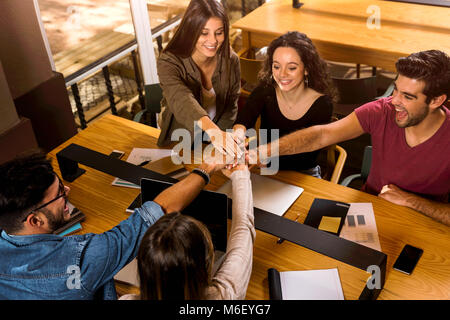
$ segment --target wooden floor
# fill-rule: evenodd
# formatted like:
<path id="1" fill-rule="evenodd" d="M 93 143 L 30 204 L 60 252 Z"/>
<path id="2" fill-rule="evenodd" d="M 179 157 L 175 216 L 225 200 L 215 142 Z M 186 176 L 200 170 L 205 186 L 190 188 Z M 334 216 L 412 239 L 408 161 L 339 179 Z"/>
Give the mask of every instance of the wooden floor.
<path id="1" fill-rule="evenodd" d="M 66 77 L 86 66 L 96 61 L 115 50 L 135 39 L 134 35 L 112 31 L 108 31 L 99 34 L 82 43 L 77 47 L 62 51 L 54 55 L 55 66 L 57 71 L 62 73 Z"/>

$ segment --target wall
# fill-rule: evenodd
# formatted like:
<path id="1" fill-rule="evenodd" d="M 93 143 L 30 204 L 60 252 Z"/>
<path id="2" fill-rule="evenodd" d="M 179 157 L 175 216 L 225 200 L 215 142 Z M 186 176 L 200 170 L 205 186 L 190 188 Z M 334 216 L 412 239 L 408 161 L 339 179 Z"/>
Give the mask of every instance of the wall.
<path id="1" fill-rule="evenodd" d="M 0 133 L 8 130 L 19 123 L 19 118 L 14 105 L 13 100 L 10 93 L 8 84 L 6 80 L 1 61 L 0 64 Z"/>
<path id="2" fill-rule="evenodd" d="M 16 99 L 52 77 L 53 75 L 50 63 L 42 36 L 34 5 L 33 0 L 0 0 L 0 57 L 9 87 L 12 98 Z"/>
<path id="3" fill-rule="evenodd" d="M 0 147 L 8 151 L 8 155 L 3 154 L 1 159 L 10 158 L 37 145 L 45 151 L 49 151 L 76 134 L 76 127 L 63 77 L 60 73 L 53 72 L 41 30 L 35 6 L 38 2 L 34 0 L 0 0 L 0 61 L 2 66 L 0 84 Z"/>

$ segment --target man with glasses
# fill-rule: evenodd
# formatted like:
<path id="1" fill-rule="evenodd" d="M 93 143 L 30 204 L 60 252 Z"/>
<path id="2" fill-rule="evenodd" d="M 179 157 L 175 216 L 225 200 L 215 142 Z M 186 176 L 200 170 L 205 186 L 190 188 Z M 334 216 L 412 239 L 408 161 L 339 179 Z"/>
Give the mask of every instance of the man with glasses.
<path id="1" fill-rule="evenodd" d="M 152 201 L 147 202 L 127 219 L 114 228 L 101 234 L 88 234 L 63 237 L 52 233 L 70 219 L 67 198 L 70 188 L 64 185 L 54 171 L 50 162 L 45 155 L 40 153 L 16 159 L 0 166 L 0 299 L 117 299 L 113 277 L 118 272 L 135 257 L 142 237 L 148 228 L 169 210 L 174 207 L 185 207 L 196 197 L 205 184 L 205 178 L 197 174 L 190 174 L 185 179 L 164 191 Z M 204 163 L 200 167 L 206 176 L 224 166 Z"/>

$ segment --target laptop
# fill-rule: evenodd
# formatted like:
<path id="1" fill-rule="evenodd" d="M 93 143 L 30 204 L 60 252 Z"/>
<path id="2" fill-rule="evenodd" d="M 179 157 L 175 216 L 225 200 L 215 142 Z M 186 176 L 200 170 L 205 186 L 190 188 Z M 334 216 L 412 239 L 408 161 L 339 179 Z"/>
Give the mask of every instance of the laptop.
<path id="1" fill-rule="evenodd" d="M 202 190 L 198 196 L 182 211 L 182 213 L 191 216 L 205 224 L 211 234 L 215 250 L 226 251 L 227 237 L 227 218 L 231 216 L 231 203 L 226 195 L 221 193 L 206 190 Z M 172 185 L 172 183 L 151 179 L 143 178 L 141 180 L 141 197 L 142 203 L 154 200 L 154 198 L 164 190 Z"/>
<path id="2" fill-rule="evenodd" d="M 227 217 L 231 217 L 231 202 L 226 195 L 212 191 L 202 190 L 189 206 L 184 209 L 182 213 L 192 216 L 206 225 L 211 234 L 215 252 L 215 262 L 213 268 L 213 275 L 223 260 L 227 242 Z M 130 206 L 138 207 L 143 203 L 147 201 L 151 201 L 164 190 L 173 184 L 152 179 L 141 178 L 141 193 Z M 140 284 L 138 274 L 137 259 L 135 258 L 115 275 L 113 279 L 139 287 Z"/>
<path id="3" fill-rule="evenodd" d="M 251 176 L 253 199 L 253 203 L 254 207 L 261 209 L 279 216 L 283 216 L 286 212 L 302 193 L 304 189 L 298 186 L 292 185 L 264 176 L 252 173 Z M 227 195 L 230 199 L 232 195 L 232 188 L 231 181 L 228 181 L 216 191 Z"/>

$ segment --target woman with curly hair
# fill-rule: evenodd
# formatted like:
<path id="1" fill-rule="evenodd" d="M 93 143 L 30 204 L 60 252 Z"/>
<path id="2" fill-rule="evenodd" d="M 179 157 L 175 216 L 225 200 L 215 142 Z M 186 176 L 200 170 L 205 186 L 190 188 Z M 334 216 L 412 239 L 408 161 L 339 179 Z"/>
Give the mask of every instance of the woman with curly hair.
<path id="1" fill-rule="evenodd" d="M 311 40 L 305 34 L 298 32 L 289 32 L 272 41 L 268 48 L 263 67 L 259 75 L 259 84 L 252 92 L 245 105 L 239 112 L 233 130 L 246 130 L 255 126 L 258 117 L 261 116 L 261 122 L 260 129 L 267 129 L 268 137 L 267 142 L 271 142 L 270 129 L 279 129 L 279 136 L 281 137 L 299 129 L 330 122 L 333 110 L 332 91 L 331 82 L 327 70 L 327 64 L 319 55 Z M 294 155 L 281 156 L 279 160 L 279 170 L 293 170 L 320 177 L 320 167 L 317 163 L 317 156 L 319 151 Z"/>

